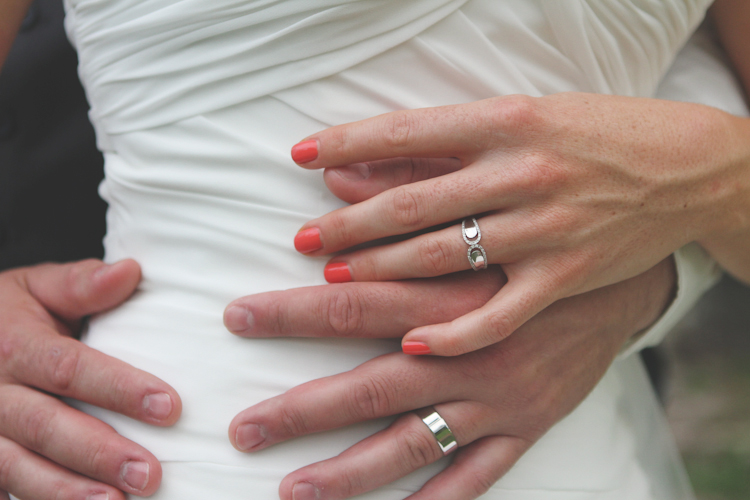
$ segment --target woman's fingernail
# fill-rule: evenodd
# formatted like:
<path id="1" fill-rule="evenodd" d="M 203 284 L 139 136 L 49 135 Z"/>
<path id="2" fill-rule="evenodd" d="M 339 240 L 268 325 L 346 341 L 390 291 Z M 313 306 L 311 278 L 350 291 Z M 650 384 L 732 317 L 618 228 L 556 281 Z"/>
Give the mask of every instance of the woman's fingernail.
<path id="1" fill-rule="evenodd" d="M 431 354 L 431 351 L 429 347 L 426 343 L 422 342 L 407 341 L 402 344 L 402 349 L 405 354 L 414 355 L 422 355 Z"/>
<path id="2" fill-rule="evenodd" d="M 121 478 L 127 485 L 136 490 L 140 491 L 144 490 L 148 483 L 150 468 L 148 463 L 137 461 L 127 461 L 122 465 L 120 473 Z"/>
<path id="3" fill-rule="evenodd" d="M 292 158 L 296 163 L 301 164 L 315 160 L 318 156 L 318 147 L 317 140 L 309 140 L 297 144 L 292 148 L 291 153 Z"/>
<path id="4" fill-rule="evenodd" d="M 296 250 L 302 253 L 308 253 L 322 248 L 322 243 L 320 230 L 317 228 L 310 228 L 297 233 L 294 240 L 294 245 Z"/>
<path id="5" fill-rule="evenodd" d="M 254 317 L 252 312 L 248 308 L 236 305 L 228 307 L 224 314 L 224 323 L 228 330 L 234 333 L 240 333 L 246 331 L 254 326 Z"/>
<path id="6" fill-rule="evenodd" d="M 320 490 L 312 484 L 304 482 L 301 482 L 294 485 L 292 493 L 293 500 L 320 500 L 321 498 Z"/>
<path id="7" fill-rule="evenodd" d="M 357 163 L 346 166 L 337 168 L 335 170 L 343 179 L 351 181 L 359 181 L 367 179 L 371 174 L 371 167 L 365 163 Z"/>
<path id="8" fill-rule="evenodd" d="M 162 420 L 168 417 L 171 413 L 173 409 L 172 397 L 166 393 L 156 393 L 148 395 L 143 398 L 142 405 L 145 412 L 154 418 Z"/>
<path id="9" fill-rule="evenodd" d="M 255 424 L 243 424 L 238 427 L 235 434 L 235 442 L 237 447 L 242 451 L 247 451 L 265 441 L 267 434 L 265 428 Z"/>
<path id="10" fill-rule="evenodd" d="M 352 281 L 352 277 L 347 263 L 332 263 L 325 266 L 324 271 L 324 277 L 328 283 L 343 283 Z"/>

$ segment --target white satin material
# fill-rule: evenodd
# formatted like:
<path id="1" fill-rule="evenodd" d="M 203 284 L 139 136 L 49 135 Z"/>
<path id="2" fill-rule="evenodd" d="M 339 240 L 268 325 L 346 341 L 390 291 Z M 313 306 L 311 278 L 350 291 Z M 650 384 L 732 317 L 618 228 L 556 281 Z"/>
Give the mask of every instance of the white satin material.
<path id="1" fill-rule="evenodd" d="M 80 54 L 80 72 L 92 105 L 92 116 L 106 161 L 106 177 L 100 192 L 110 204 L 105 248 L 108 262 L 131 256 L 141 262 L 144 279 L 136 295 L 124 305 L 91 321 L 87 343 L 158 376 L 174 386 L 183 397 L 184 415 L 173 429 L 154 428 L 97 408 L 83 407 L 151 451 L 165 464 L 163 486 L 153 498 L 274 499 L 281 478 L 291 470 L 335 455 L 389 423 L 385 420 L 298 439 L 255 454 L 241 454 L 230 446 L 225 432 L 238 411 L 308 380 L 348 370 L 377 355 L 398 350 L 398 342 L 324 339 L 247 340 L 228 335 L 222 324 L 223 307 L 235 297 L 270 290 L 321 284 L 324 260 L 301 256 L 291 247 L 295 232 L 306 221 L 343 205 L 324 186 L 320 172 L 302 170 L 291 162 L 288 149 L 298 140 L 325 127 L 394 110 L 466 102 L 511 93 L 538 95 L 569 90 L 651 96 L 674 55 L 703 16 L 707 1 L 606 1 L 510 0 L 318 1 L 224 0 L 67 0 L 67 29 Z M 683 500 L 691 498 L 662 417 L 638 361 L 633 357 L 618 361 L 584 403 L 540 440 L 484 498 L 511 500 L 584 499 L 629 500 Z M 447 464 L 442 461 L 361 498 L 384 500 L 402 499 Z"/>

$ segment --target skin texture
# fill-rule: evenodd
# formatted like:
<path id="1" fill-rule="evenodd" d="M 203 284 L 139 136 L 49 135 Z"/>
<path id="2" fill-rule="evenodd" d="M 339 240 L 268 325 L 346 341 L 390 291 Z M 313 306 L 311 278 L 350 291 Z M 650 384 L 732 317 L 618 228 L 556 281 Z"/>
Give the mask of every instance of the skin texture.
<path id="1" fill-rule="evenodd" d="M 122 456 L 154 460 L 143 448 L 114 436 L 111 430 L 90 418 L 75 412 L 39 389 L 52 393 L 70 391 L 69 395 L 146 420 L 140 412 L 142 396 L 150 390 L 170 393 L 174 397 L 175 410 L 157 425 L 172 423 L 180 413 L 178 396 L 162 382 L 132 368 L 107 361 L 92 353 L 78 356 L 88 350 L 67 336 L 77 329 L 76 322 L 81 316 L 114 306 L 132 292 L 133 266 L 121 270 L 113 274 L 115 281 L 103 286 L 119 290 L 118 297 L 103 305 L 96 296 L 100 293 L 79 295 L 76 306 L 68 313 L 61 309 L 48 310 L 57 303 L 53 298 L 70 296 L 73 290 L 86 290 L 88 274 L 75 272 L 79 279 L 60 279 L 71 274 L 68 266 L 50 267 L 45 273 L 28 268 L 0 274 L 0 344 L 17 346 L 0 361 L 0 398 L 5 404 L 5 391 L 22 397 L 24 406 L 39 418 L 31 421 L 30 434 L 45 436 L 32 426 L 43 423 L 45 414 L 62 423 L 49 437 L 50 444 L 39 442 L 35 448 L 40 454 L 33 454 L 23 441 L 22 425 L 29 424 L 20 413 L 6 415 L 0 426 L 0 498 L 7 496 L 3 489 L 9 489 L 24 500 L 42 498 L 85 498 L 89 493 L 108 492 L 111 499 L 124 498 L 114 489 L 103 484 L 109 479 L 114 486 L 120 484 L 115 472 L 122 464 Z M 465 451 L 450 473 L 431 483 L 433 490 L 449 491 L 453 498 L 467 498 L 488 485 L 502 471 L 485 469 L 476 457 L 491 457 L 505 467 L 525 444 L 501 445 L 489 438 L 471 452 Z M 740 54 L 750 45 L 746 40 L 748 16 L 735 9 L 747 9 L 747 1 L 721 0 L 714 5 L 715 18 L 723 39 L 738 71 L 748 83 L 748 59 Z M 28 378 L 30 373 L 45 374 L 47 345 L 63 348 L 59 354 L 76 358 L 80 385 L 58 391 L 55 386 L 59 379 Z M 30 0 L 0 2 L 0 66 L 4 60 Z M 743 277 L 742 258 L 736 256 L 737 238 L 715 239 L 702 243 L 716 255 L 723 254 L 723 260 L 736 259 L 735 274 Z M 448 291 L 437 278 L 419 292 L 439 300 Z M 401 184 L 420 179 L 419 168 L 413 179 L 408 178 L 409 165 L 423 163 L 418 158 L 405 162 L 407 167 L 392 174 Z M 321 335 L 345 334 L 348 320 L 342 323 L 333 318 L 333 323 Z M 83 429 L 90 426 L 101 430 L 94 439 L 77 439 Z M 512 358 L 512 354 L 525 352 L 520 349 L 503 354 L 503 359 L 522 365 L 526 360 Z M 489 285 L 480 289 L 474 284 L 465 291 L 489 293 L 496 291 Z M 610 311 L 614 316 L 632 308 L 634 304 L 618 302 L 618 311 Z M 354 297 L 368 297 L 364 284 L 355 283 L 350 290 L 362 290 Z M 153 467 L 147 491 L 152 491 L 159 482 Z M 119 402 L 103 397 L 102 393 L 127 394 Z M 473 304 L 484 303 L 478 298 L 467 297 L 467 308 L 453 311 L 464 312 Z M 325 324 L 324 312 L 313 309 L 312 315 Z M 37 296 L 26 286 L 27 278 L 36 284 Z M 668 290 L 671 285 L 662 277 L 654 280 Z M 20 362 L 6 363 L 6 359 L 16 359 L 31 363 L 27 368 Z M 9 329 L 5 318 L 13 318 L 16 330 Z M 380 191 L 374 183 L 366 187 L 374 194 Z M 100 436 L 107 442 L 106 453 L 102 453 Z M 290 485 L 288 480 L 282 487 L 287 499 Z M 87 480 L 83 475 L 109 478 L 100 480 Z M 315 469 L 333 475 L 334 468 Z M 122 375 L 112 377 L 112 365 Z M 374 170 L 373 179 L 386 180 Z M 433 173 L 441 168 L 432 162 Z M 472 279 L 492 279 L 489 272 L 484 277 Z M 66 323 L 57 319 L 57 315 L 67 318 Z M 55 458 L 45 456 L 54 450 Z M 124 279 L 123 285 L 117 285 L 118 279 Z M 636 299 L 647 294 L 635 293 Z M 357 470 L 349 470 L 353 478 Z"/>
<path id="2" fill-rule="evenodd" d="M 344 499 L 388 483 L 443 456 L 424 424 L 410 411 L 425 406 L 434 405 L 452 429 L 460 446 L 451 467 L 427 483 L 412 499 L 465 500 L 476 498 L 500 478 L 537 439 L 578 405 L 600 379 L 627 338 L 649 326 L 672 299 L 675 276 L 670 258 L 642 275 L 608 287 L 556 302 L 523 326 L 509 340 L 457 357 L 415 357 L 398 353 L 382 356 L 344 374 L 313 381 L 239 413 L 230 426 L 229 437 L 235 447 L 250 453 L 305 434 L 341 427 L 355 422 L 404 413 L 393 425 L 329 460 L 300 469 L 286 477 L 280 487 L 281 500 Z M 505 284 L 506 278 L 497 265 L 482 273 L 467 271 L 436 278 L 376 283 L 349 283 L 260 294 L 239 299 L 227 307 L 224 323 L 236 334 L 253 338 L 307 335 L 366 338 L 381 337 L 398 338 L 411 329 L 436 321 L 449 321 L 484 304 Z M 394 186 L 451 172 L 456 162 L 440 161 L 399 162 L 377 163 L 365 180 L 340 169 L 326 172 L 326 183 L 336 195 L 350 202 L 360 202 Z M 254 439 L 252 447 L 241 439 L 248 436 Z M 254 318 L 248 326 L 248 313 Z"/>
<path id="3" fill-rule="evenodd" d="M 397 242 L 348 252 L 333 259 L 331 263 L 346 263 L 354 281 L 380 281 L 438 276 L 470 268 L 458 222 L 467 217 L 477 216 L 490 264 L 500 264 L 510 281 L 487 304 L 452 321 L 414 329 L 404 337 L 404 342 L 423 342 L 437 355 L 459 355 L 502 340 L 554 301 L 627 279 L 645 271 L 690 241 L 709 241 L 750 234 L 750 132 L 747 121 L 705 106 L 658 100 L 565 92 L 545 97 L 507 96 L 462 105 L 402 111 L 328 129 L 309 138 L 318 143 L 318 156 L 302 166 L 317 169 L 399 158 L 456 158 L 461 168 L 445 175 L 395 187 L 358 204 L 339 209 L 303 225 L 303 230 L 318 228 L 324 246 L 310 255 L 330 254 L 395 235 L 413 236 Z M 750 262 L 746 246 L 742 262 L 721 262 L 743 279 Z"/>
<path id="4" fill-rule="evenodd" d="M 123 492 L 144 496 L 155 492 L 161 480 L 161 467 L 155 457 L 142 447 L 121 437 L 109 426 L 66 405 L 57 396 L 73 398 L 116 411 L 153 425 L 164 426 L 173 424 L 180 415 L 181 403 L 175 390 L 155 377 L 85 346 L 73 337 L 80 330 L 82 317 L 116 307 L 130 296 L 140 280 L 140 267 L 130 259 L 110 266 L 96 260 L 88 260 L 73 264 L 47 264 L 0 273 L 0 431 L 0 493 L 10 492 L 23 500 L 82 499 L 97 493 L 108 493 L 110 500 L 125 499 Z M 135 474 L 132 486 L 125 482 L 124 471 L 139 472 L 137 463 L 148 464 L 148 474 Z"/>

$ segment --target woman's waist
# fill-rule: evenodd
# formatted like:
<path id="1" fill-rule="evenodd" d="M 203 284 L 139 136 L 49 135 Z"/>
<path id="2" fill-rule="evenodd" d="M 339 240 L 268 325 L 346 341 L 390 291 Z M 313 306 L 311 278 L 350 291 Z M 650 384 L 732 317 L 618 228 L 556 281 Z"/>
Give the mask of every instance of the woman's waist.
<path id="1" fill-rule="evenodd" d="M 200 461 L 263 468 L 288 467 L 290 450 L 286 447 L 264 455 L 267 461 L 250 458 L 233 450 L 226 436 L 231 419 L 242 410 L 308 381 L 346 371 L 376 356 L 399 350 L 398 341 L 383 340 L 315 339 L 250 339 L 237 337 L 229 333 L 222 324 L 223 307 L 214 300 L 203 300 L 194 296 L 189 303 L 184 292 L 158 290 L 140 291 L 123 306 L 93 318 L 83 339 L 89 346 L 155 375 L 171 385 L 180 394 L 183 404 L 183 413 L 177 425 L 172 429 L 155 428 L 104 410 L 87 407 L 87 411 L 105 420 L 127 437 L 148 446 L 161 460 Z M 381 422 L 345 432 L 352 444 L 385 423 Z M 304 451 L 315 455 L 307 458 L 323 459 L 318 452 Z M 310 443 L 291 446 L 307 450 Z M 278 454 L 279 462 L 273 462 Z"/>

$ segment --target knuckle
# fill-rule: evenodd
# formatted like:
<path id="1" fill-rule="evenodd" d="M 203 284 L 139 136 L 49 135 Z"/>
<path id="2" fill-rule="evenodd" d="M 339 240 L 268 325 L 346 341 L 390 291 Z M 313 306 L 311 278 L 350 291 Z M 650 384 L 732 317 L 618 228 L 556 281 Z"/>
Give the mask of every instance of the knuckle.
<path id="1" fill-rule="evenodd" d="M 327 130 L 324 141 L 321 138 L 321 142 L 325 143 L 326 149 L 333 153 L 337 158 L 346 154 L 349 148 L 350 139 L 347 127 L 343 126 L 344 127 L 333 127 Z"/>
<path id="2" fill-rule="evenodd" d="M 450 272 L 453 253 L 451 245 L 444 241 L 439 239 L 428 238 L 420 243 L 418 249 L 418 254 L 422 269 L 427 276 L 438 276 Z"/>
<path id="3" fill-rule="evenodd" d="M 310 433 L 304 416 L 297 408 L 283 407 L 280 409 L 279 422 L 282 431 L 285 435 L 294 437 L 304 435 Z"/>
<path id="4" fill-rule="evenodd" d="M 84 458 L 91 475 L 95 477 L 105 477 L 111 471 L 116 468 L 119 462 L 117 449 L 114 441 L 104 435 L 102 439 L 97 441 L 89 447 Z"/>
<path id="5" fill-rule="evenodd" d="M 327 223 L 329 227 L 325 232 L 326 240 L 329 240 L 333 236 L 336 241 L 332 245 L 343 248 L 349 247 L 356 242 L 356 238 L 352 231 L 351 226 L 348 219 L 344 216 L 342 211 L 336 211 L 327 215 Z M 329 247 L 330 243 L 326 242 L 326 247 Z"/>
<path id="6" fill-rule="evenodd" d="M 291 331 L 289 318 L 288 317 L 288 311 L 284 303 L 280 300 L 275 300 L 270 302 L 269 306 L 268 315 L 270 319 L 270 325 L 274 333 L 281 334 Z"/>
<path id="7" fill-rule="evenodd" d="M 417 429 L 407 429 L 398 435 L 396 442 L 399 455 L 399 459 L 403 466 L 403 470 L 411 470 L 423 467 L 439 459 L 443 455 L 439 451 L 435 438 Z"/>
<path id="8" fill-rule="evenodd" d="M 365 302 L 361 294 L 352 288 L 346 290 L 334 292 L 330 297 L 327 304 L 324 321 L 327 328 L 333 335 L 342 337 L 354 335 L 364 330 L 365 314 Z"/>
<path id="9" fill-rule="evenodd" d="M 66 348 L 62 345 L 55 345 L 50 348 L 46 355 L 46 361 L 44 364 L 47 368 L 47 378 L 52 390 L 59 394 L 67 392 L 74 384 L 78 373 L 81 360 L 81 353 L 79 349 L 71 348 Z"/>
<path id="10" fill-rule="evenodd" d="M 491 343 L 497 342 L 509 336 L 514 331 L 514 322 L 505 311 L 492 311 L 484 319 L 484 331 L 487 338 Z"/>
<path id="11" fill-rule="evenodd" d="M 522 190 L 533 193 L 552 193 L 560 190 L 568 183 L 568 174 L 558 158 L 555 158 L 548 154 L 541 152 L 531 152 L 524 156 L 521 162 L 521 167 L 518 171 L 520 175 L 516 178 Z"/>
<path id="12" fill-rule="evenodd" d="M 400 111 L 388 114 L 385 123 L 385 129 L 384 133 L 386 146 L 396 153 L 402 152 L 407 150 L 412 146 L 415 135 L 417 124 L 411 113 Z"/>
<path id="13" fill-rule="evenodd" d="M 369 374 L 369 376 L 363 377 L 357 381 L 352 390 L 352 397 L 348 399 L 352 402 L 352 412 L 356 415 L 366 419 L 371 419 L 391 414 L 392 413 L 394 388 L 387 378 L 381 376 Z"/>
<path id="14" fill-rule="evenodd" d="M 69 267 L 64 279 L 64 288 L 68 295 L 69 300 L 74 303 L 85 303 L 88 298 L 88 290 L 86 278 L 91 268 L 97 261 L 89 259 L 77 263 Z"/>
<path id="15" fill-rule="evenodd" d="M 16 475 L 15 469 L 21 458 L 19 453 L 9 450 L 4 450 L 0 455 L 0 488 L 8 489 L 12 483 L 13 479 Z"/>
<path id="16" fill-rule="evenodd" d="M 367 490 L 367 482 L 363 476 L 363 471 L 356 469 L 343 468 L 338 479 L 340 481 L 336 488 L 342 496 L 340 498 L 348 498 L 358 494 Z"/>
<path id="17" fill-rule="evenodd" d="M 390 205 L 391 209 L 390 218 L 396 225 L 410 229 L 421 227 L 425 220 L 428 212 L 424 204 L 424 197 L 414 188 L 399 187 L 393 190 L 390 196 Z"/>
<path id="18" fill-rule="evenodd" d="M 24 437 L 28 448 L 36 451 L 40 451 L 44 449 L 48 443 L 54 431 L 54 421 L 56 417 L 56 412 L 41 409 L 31 412 L 25 419 Z"/>
<path id="19" fill-rule="evenodd" d="M 519 131 L 527 129 L 538 124 L 541 118 L 539 105 L 537 99 L 530 96 L 522 95 L 514 95 L 495 99 L 491 108 L 491 117 L 493 129 L 507 131 Z"/>
<path id="20" fill-rule="evenodd" d="M 478 496 L 482 495 L 488 491 L 493 486 L 497 480 L 496 475 L 490 470 L 484 467 L 477 467 L 472 470 L 470 480 L 469 488 L 473 495 Z"/>

